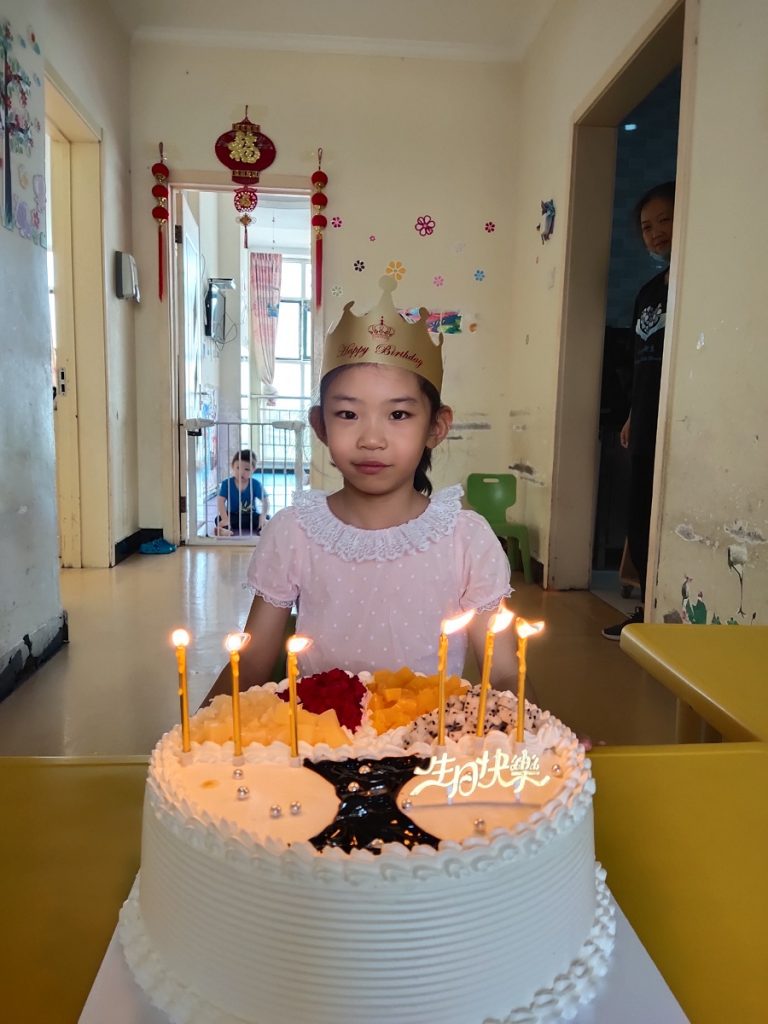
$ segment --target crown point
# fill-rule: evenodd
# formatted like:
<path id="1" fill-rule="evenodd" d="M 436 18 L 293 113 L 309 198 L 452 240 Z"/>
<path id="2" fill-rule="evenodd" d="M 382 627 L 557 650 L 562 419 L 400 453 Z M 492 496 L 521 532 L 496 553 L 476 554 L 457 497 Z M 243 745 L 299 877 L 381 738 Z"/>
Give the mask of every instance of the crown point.
<path id="1" fill-rule="evenodd" d="M 383 292 L 388 293 L 392 293 L 397 287 L 397 282 L 393 276 L 389 275 L 385 275 L 379 279 L 379 285 Z"/>

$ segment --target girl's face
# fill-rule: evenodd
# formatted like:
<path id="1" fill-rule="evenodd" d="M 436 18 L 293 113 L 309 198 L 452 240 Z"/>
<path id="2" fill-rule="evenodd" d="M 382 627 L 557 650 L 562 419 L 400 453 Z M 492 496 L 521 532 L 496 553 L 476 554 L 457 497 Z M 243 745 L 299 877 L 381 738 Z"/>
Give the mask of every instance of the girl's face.
<path id="1" fill-rule="evenodd" d="M 232 464 L 233 474 L 241 489 L 251 478 L 253 471 L 252 465 L 247 461 L 235 459 Z"/>
<path id="2" fill-rule="evenodd" d="M 404 487 L 413 488 L 413 477 L 425 447 L 433 448 L 443 440 L 450 427 L 453 413 L 446 407 L 442 407 L 433 423 L 430 401 L 421 389 L 417 375 L 402 369 L 377 365 L 347 367 L 334 377 L 327 389 L 322 410 L 314 408 L 311 422 L 320 439 L 328 445 L 332 460 L 348 484 L 365 493 L 386 494 Z"/>
<path id="3" fill-rule="evenodd" d="M 640 225 L 644 243 L 649 252 L 662 257 L 668 258 L 671 251 L 674 208 L 674 203 L 668 198 L 657 197 L 652 199 L 642 207 L 640 218 Z"/>

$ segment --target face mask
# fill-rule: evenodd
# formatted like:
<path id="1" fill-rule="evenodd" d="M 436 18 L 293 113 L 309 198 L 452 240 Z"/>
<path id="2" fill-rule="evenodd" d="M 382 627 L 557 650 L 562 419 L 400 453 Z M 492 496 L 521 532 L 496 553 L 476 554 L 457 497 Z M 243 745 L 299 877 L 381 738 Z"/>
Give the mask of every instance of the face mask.
<path id="1" fill-rule="evenodd" d="M 670 259 L 670 254 L 663 254 L 649 251 L 649 255 L 653 263 L 660 269 L 665 269 L 669 267 Z"/>

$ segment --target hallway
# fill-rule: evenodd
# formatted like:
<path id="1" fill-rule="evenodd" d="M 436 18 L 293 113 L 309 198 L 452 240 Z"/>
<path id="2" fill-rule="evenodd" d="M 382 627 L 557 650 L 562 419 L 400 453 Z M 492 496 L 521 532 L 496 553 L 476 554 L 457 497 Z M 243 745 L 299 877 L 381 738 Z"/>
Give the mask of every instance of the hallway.
<path id="1" fill-rule="evenodd" d="M 251 600 L 243 584 L 251 549 L 234 547 L 183 547 L 168 556 L 133 556 L 113 569 L 63 570 L 61 578 L 62 602 L 69 614 L 70 643 L 0 705 L 0 755 L 75 755 L 147 753 L 162 733 L 177 721 L 176 662 L 168 639 L 173 627 L 184 626 L 193 635 L 188 659 L 191 707 L 197 706 L 224 664 L 223 636 L 243 623 Z M 600 629 L 615 620 L 615 610 L 587 592 L 546 592 L 536 585 L 526 585 L 516 572 L 509 605 L 525 617 L 547 621 L 544 635 L 529 645 L 529 669 L 539 700 L 583 736 L 611 744 L 669 743 L 674 741 L 674 699 L 611 643 L 601 638 Z"/>

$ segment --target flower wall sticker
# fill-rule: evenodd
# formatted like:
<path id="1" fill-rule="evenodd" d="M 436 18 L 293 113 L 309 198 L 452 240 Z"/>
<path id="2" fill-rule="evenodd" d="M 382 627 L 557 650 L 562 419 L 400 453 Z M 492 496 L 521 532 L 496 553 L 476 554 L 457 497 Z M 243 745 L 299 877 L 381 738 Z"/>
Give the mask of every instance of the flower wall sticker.
<path id="1" fill-rule="evenodd" d="M 375 242 L 376 240 L 376 236 L 375 234 L 371 234 L 370 236 L 369 234 L 369 241 L 371 242 Z"/>
<path id="2" fill-rule="evenodd" d="M 489 221 L 485 223 L 484 228 L 487 233 L 492 233 L 496 231 L 496 227 L 495 222 Z"/>
<path id="3" fill-rule="evenodd" d="M 333 297 L 340 297 L 343 293 L 343 288 L 339 285 L 334 285 L 331 290 Z"/>
<path id="4" fill-rule="evenodd" d="M 486 272 L 482 269 L 476 269 L 473 276 L 476 281 L 481 282 L 486 278 Z"/>
<path id="5" fill-rule="evenodd" d="M 340 216 L 334 216 L 331 220 L 331 224 L 333 228 L 338 228 L 342 227 L 343 221 Z"/>
<path id="6" fill-rule="evenodd" d="M 433 277 L 433 285 L 436 287 L 442 287 L 444 284 L 444 277 L 441 275 L 437 275 Z"/>
<path id="7" fill-rule="evenodd" d="M 387 265 L 386 270 L 386 274 L 395 278 L 399 282 L 406 273 L 406 267 L 398 260 L 392 260 Z"/>
<path id="8" fill-rule="evenodd" d="M 430 215 L 423 215 L 418 217 L 414 227 L 417 232 L 423 237 L 432 235 L 436 226 L 435 220 Z"/>
<path id="9" fill-rule="evenodd" d="M 360 272 L 364 271 L 366 266 L 364 261 L 360 259 L 355 260 L 353 265 L 355 271 Z"/>

